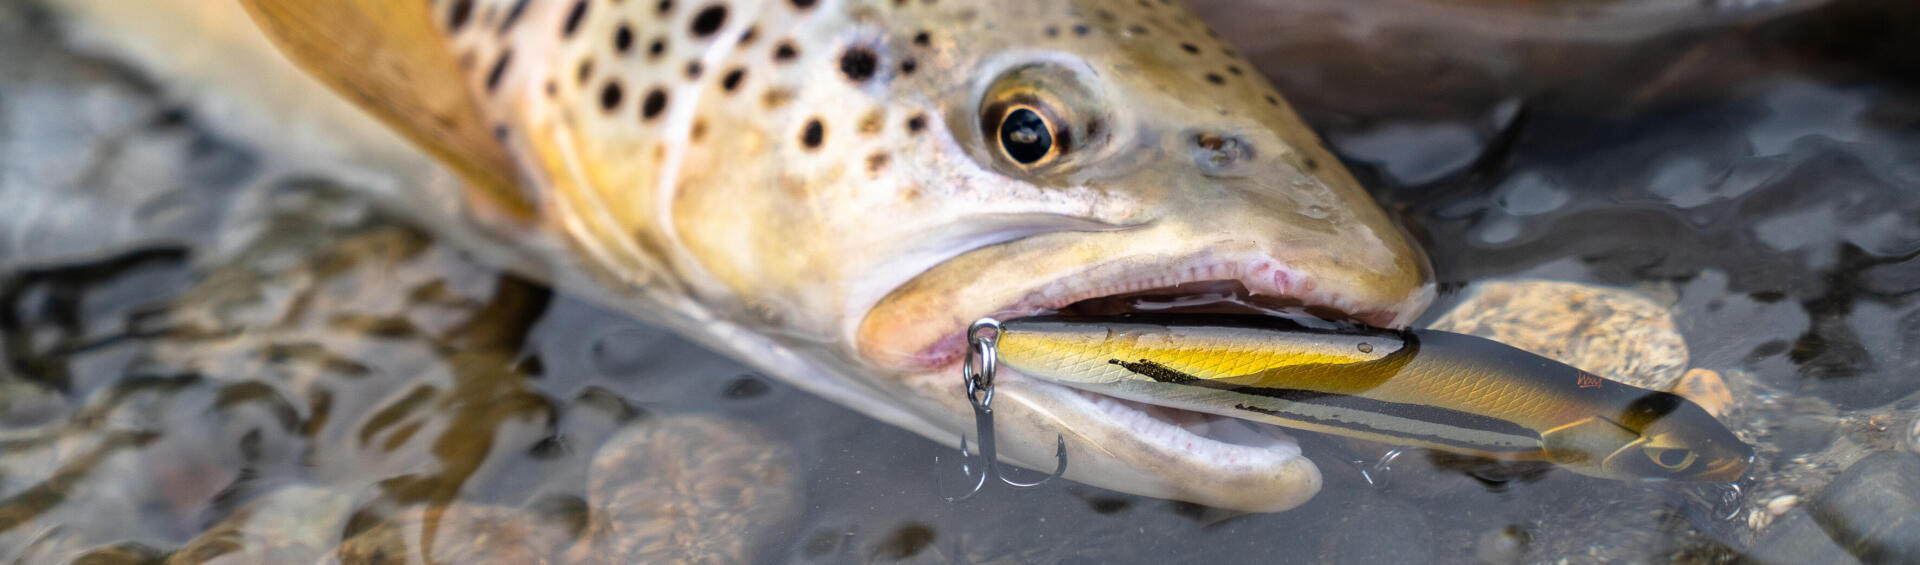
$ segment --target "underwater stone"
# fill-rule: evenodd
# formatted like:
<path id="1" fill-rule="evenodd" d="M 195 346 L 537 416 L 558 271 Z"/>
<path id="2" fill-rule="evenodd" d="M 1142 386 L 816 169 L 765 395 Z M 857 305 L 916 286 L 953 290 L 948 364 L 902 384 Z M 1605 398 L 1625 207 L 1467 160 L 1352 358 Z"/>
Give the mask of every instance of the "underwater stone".
<path id="1" fill-rule="evenodd" d="M 1768 530 L 1768 536 L 1754 547 L 1751 553 L 1741 562 L 1756 565 L 1777 565 L 1818 563 L 1835 564 L 1850 564 L 1859 562 L 1836 544 L 1820 527 L 1802 507 L 1791 511 Z"/>
<path id="2" fill-rule="evenodd" d="M 1688 366 L 1688 348 L 1666 308 L 1632 291 L 1578 283 L 1531 279 L 1477 282 L 1460 303 L 1431 325 L 1433 329 L 1474 335 L 1506 344 L 1625 383 L 1654 390 L 1667 390 Z"/>
<path id="3" fill-rule="evenodd" d="M 1865 563 L 1911 563 L 1920 561 L 1920 455 L 1893 451 L 1879 451 L 1857 462 L 1826 488 L 1811 504 L 1810 513 L 1814 521 L 1847 551 Z"/>

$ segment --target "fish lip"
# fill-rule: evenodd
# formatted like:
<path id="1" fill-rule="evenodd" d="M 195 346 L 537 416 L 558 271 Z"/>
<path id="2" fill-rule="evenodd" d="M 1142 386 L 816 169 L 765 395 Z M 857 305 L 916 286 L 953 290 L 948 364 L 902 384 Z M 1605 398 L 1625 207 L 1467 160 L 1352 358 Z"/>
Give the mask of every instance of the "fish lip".
<path id="1" fill-rule="evenodd" d="M 1020 293 L 1022 298 L 974 317 L 933 343 L 918 356 L 920 368 L 927 370 L 957 369 L 966 343 L 965 335 L 972 320 L 983 318 L 1006 320 L 1051 312 L 1080 301 L 1207 281 L 1238 281 L 1254 296 L 1299 300 L 1304 306 L 1329 309 L 1370 326 L 1393 328 L 1403 327 L 1416 317 L 1430 299 L 1431 285 L 1422 294 L 1394 304 L 1367 304 L 1322 285 L 1309 273 L 1264 254 L 1235 258 L 1222 258 L 1203 253 L 1160 263 L 1167 267 L 1161 270 L 1124 269 L 1116 276 L 1099 276 L 1101 271 L 1131 265 L 1137 258 L 1119 259 L 1092 265 L 1078 273 L 1036 283 Z"/>

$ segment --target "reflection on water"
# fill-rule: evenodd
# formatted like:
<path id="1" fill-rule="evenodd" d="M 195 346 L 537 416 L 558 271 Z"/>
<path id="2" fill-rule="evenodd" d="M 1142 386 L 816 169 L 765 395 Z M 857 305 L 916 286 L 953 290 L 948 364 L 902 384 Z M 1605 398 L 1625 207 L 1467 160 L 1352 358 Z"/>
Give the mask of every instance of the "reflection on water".
<path id="1" fill-rule="evenodd" d="M 1303 446 L 1327 474 L 1325 491 L 1292 513 L 1243 516 L 1065 483 L 1027 491 L 991 489 L 960 505 L 939 502 L 931 465 L 950 450 L 761 377 L 672 335 L 502 275 L 388 220 L 319 180 L 260 178 L 244 148 L 225 147 L 113 65 L 45 48 L 49 39 L 8 18 L 0 96 L 8 206 L 106 213 L 100 227 L 37 213 L 7 219 L 0 317 L 6 362 L 0 377 L 0 562 L 301 562 L 401 555 L 528 562 L 617 562 L 699 557 L 787 562 L 1322 562 L 1719 561 L 1741 553 L 1778 563 L 1838 561 L 1898 562 L 1920 556 L 1920 444 L 1920 99 L 1872 74 L 1836 77 L 1783 70 L 1760 72 L 1677 102 L 1606 113 L 1538 98 L 1470 112 L 1471 118 L 1329 120 L 1330 139 L 1431 250 L 1446 288 L 1518 275 L 1626 286 L 1670 305 L 1696 366 L 1725 374 L 1734 406 L 1726 422 L 1762 450 L 1755 477 L 1733 491 L 1599 481 L 1548 468 L 1510 465 L 1303 435 Z M 272 219 L 264 230 L 221 229 L 223 197 L 246 190 Z M 1333 116 L 1342 108 L 1307 105 L 1309 115 Z"/>

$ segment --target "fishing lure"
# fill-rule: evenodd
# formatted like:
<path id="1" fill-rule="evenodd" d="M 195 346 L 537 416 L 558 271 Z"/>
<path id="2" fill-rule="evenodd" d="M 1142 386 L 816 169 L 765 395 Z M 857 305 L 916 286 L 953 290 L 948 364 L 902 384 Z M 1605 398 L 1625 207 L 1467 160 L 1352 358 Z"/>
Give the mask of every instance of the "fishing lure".
<path id="1" fill-rule="evenodd" d="M 1679 395 L 1630 386 L 1497 342 L 1467 335 L 1428 330 L 1397 331 L 1346 325 L 1315 327 L 1270 316 L 1136 315 L 1103 318 L 1037 317 L 1004 321 L 995 340 L 1000 367 L 1045 381 L 1133 401 L 1399 445 L 1410 445 L 1505 460 L 1547 461 L 1584 475 L 1608 478 L 1729 482 L 1743 477 L 1754 451 L 1703 409 Z"/>
<path id="2" fill-rule="evenodd" d="M 961 472 L 972 482 L 967 490 L 959 494 L 945 494 L 949 490 L 941 480 L 942 497 L 949 503 L 965 500 L 981 492 L 991 479 L 1013 488 L 1027 488 L 1038 487 L 1064 474 L 1067 464 L 1064 437 L 1056 436 L 1056 469 L 1048 476 L 1032 481 L 1022 481 L 1014 479 L 1001 469 L 997 451 L 992 410 L 994 380 L 997 369 L 997 349 L 995 340 L 1000 328 L 998 322 L 988 318 L 973 323 L 968 332 L 968 348 L 962 364 L 962 378 L 967 397 L 975 417 L 978 453 L 969 452 L 966 437 L 961 437 Z"/>

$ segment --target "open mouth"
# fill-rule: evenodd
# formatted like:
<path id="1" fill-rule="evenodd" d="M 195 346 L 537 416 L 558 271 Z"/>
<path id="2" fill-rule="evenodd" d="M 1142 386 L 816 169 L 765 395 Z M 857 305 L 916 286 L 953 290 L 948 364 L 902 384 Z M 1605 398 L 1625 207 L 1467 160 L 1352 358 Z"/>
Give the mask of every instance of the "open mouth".
<path id="1" fill-rule="evenodd" d="M 1024 298 L 992 313 L 991 317 L 1003 320 L 1036 315 L 1110 316 L 1134 313 L 1190 315 L 1248 314 L 1284 317 L 1311 325 L 1357 324 L 1388 327 L 1406 324 L 1425 302 L 1423 297 L 1392 305 L 1363 304 L 1319 284 L 1309 275 L 1266 259 L 1243 263 L 1215 263 L 1180 269 L 1168 276 L 1107 278 L 1081 277 L 1050 283 L 1028 293 Z M 1183 452 L 1222 461 L 1247 463 L 1299 456 L 1298 446 L 1278 426 L 1123 399 L 1072 388 L 1075 396 L 1141 438 Z M 955 332 L 936 343 L 922 358 L 955 371 L 965 347 L 964 328 L 955 328 Z M 1003 365 L 999 379 L 1020 379 L 1025 386 L 1070 388 L 1028 377 Z"/>

